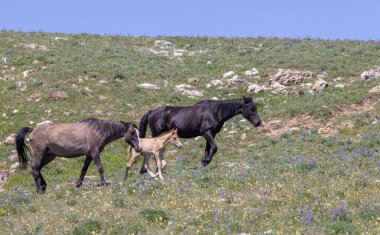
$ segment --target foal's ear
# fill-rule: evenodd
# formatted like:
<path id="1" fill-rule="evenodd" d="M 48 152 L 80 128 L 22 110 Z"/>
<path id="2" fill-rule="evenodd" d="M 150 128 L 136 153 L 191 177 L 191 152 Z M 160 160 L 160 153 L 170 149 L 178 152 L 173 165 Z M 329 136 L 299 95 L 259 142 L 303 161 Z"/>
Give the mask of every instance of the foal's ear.
<path id="1" fill-rule="evenodd" d="M 243 100 L 245 104 L 247 104 L 251 102 L 252 102 L 252 97 L 247 97 L 243 96 Z"/>
<path id="2" fill-rule="evenodd" d="M 176 134 L 178 130 L 177 128 L 174 128 L 172 132 L 174 134 Z"/>

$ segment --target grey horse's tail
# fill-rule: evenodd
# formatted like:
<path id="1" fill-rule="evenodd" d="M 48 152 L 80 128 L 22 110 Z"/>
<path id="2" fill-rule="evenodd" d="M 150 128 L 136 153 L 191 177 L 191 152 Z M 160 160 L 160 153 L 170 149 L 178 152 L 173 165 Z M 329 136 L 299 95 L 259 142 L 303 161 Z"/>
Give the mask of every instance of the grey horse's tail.
<path id="1" fill-rule="evenodd" d="M 32 129 L 34 128 L 27 127 L 23 127 L 17 132 L 16 139 L 16 146 L 18 157 L 19 162 L 21 165 L 21 169 L 26 169 L 28 161 L 28 157 L 27 153 L 30 149 L 29 148 L 25 143 L 25 140 L 26 134 L 34 130 Z"/>
<path id="2" fill-rule="evenodd" d="M 139 132 L 140 138 L 145 138 L 146 130 L 148 122 L 148 118 L 150 114 L 153 111 L 151 110 L 147 112 L 146 112 L 141 119 L 140 122 Z"/>

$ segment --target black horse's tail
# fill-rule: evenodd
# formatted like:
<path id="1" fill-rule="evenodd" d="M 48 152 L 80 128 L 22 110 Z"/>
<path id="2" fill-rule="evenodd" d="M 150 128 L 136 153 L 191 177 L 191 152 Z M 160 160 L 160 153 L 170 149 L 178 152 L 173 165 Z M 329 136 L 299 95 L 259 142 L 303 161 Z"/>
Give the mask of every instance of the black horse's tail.
<path id="1" fill-rule="evenodd" d="M 27 151 L 29 151 L 29 147 L 25 144 L 25 140 L 26 134 L 34 130 L 32 129 L 34 128 L 27 127 L 23 127 L 17 132 L 16 139 L 16 147 L 20 165 L 21 163 L 21 169 L 26 169 L 28 161 Z"/>
<path id="2" fill-rule="evenodd" d="M 148 122 L 148 118 L 150 114 L 153 111 L 151 110 L 147 112 L 146 112 L 141 119 L 140 123 L 139 132 L 140 138 L 145 138 L 146 130 Z"/>

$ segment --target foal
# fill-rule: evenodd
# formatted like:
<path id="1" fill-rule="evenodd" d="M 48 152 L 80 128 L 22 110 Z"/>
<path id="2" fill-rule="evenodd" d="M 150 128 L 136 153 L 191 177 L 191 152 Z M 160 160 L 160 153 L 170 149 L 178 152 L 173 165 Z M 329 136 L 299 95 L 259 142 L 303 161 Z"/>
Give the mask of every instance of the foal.
<path id="1" fill-rule="evenodd" d="M 163 155 L 165 151 L 165 146 L 170 142 L 174 144 L 177 148 L 181 148 L 182 145 L 177 134 L 177 129 L 172 129 L 172 130 L 165 132 L 157 137 L 153 138 L 141 138 L 141 143 L 142 151 L 138 152 L 130 146 L 129 152 L 132 156 L 126 166 L 125 177 L 126 181 L 128 177 L 128 172 L 136 159 L 139 155 L 144 155 L 144 164 L 150 176 L 154 178 L 158 176 L 160 180 L 164 180 L 162 173 L 163 166 L 165 168 L 166 163 L 163 159 Z M 155 174 L 149 169 L 148 165 L 149 157 L 152 155 L 154 155 L 158 171 L 159 172 Z"/>

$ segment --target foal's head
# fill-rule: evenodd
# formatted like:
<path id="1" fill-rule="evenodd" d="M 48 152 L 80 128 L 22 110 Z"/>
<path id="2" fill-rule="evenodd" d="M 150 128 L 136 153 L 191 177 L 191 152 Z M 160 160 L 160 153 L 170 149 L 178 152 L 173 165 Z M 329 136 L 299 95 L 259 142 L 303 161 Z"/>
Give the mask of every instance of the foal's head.
<path id="1" fill-rule="evenodd" d="M 243 100 L 242 115 L 250 122 L 256 127 L 261 125 L 261 121 L 257 111 L 257 109 L 256 105 L 251 97 L 243 97 Z"/>
<path id="2" fill-rule="evenodd" d="M 125 132 L 123 137 L 125 141 L 133 147 L 137 152 L 141 152 L 142 150 L 141 143 L 139 135 L 139 132 L 136 125 L 132 123 L 128 123 L 124 122 L 122 123 L 127 127 L 127 131 Z"/>
<path id="3" fill-rule="evenodd" d="M 179 131 L 176 129 L 174 129 L 171 131 L 170 142 L 173 144 L 178 148 L 181 148 L 182 146 L 182 145 L 179 138 L 177 132 Z"/>

